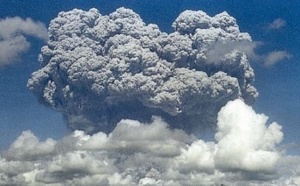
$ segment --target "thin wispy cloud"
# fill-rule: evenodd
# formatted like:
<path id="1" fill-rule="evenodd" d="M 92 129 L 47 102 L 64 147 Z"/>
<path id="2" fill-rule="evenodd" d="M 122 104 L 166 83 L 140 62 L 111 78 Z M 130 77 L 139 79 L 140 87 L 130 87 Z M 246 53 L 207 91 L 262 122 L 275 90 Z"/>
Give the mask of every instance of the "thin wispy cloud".
<path id="1" fill-rule="evenodd" d="M 30 49 L 30 44 L 27 39 L 28 36 L 34 37 L 42 40 L 47 42 L 48 37 L 47 33 L 47 29 L 43 23 L 37 22 L 29 18 L 25 19 L 18 17 L 8 17 L 0 20 L 0 67 L 14 62 L 20 60 L 20 56 Z"/>
<path id="2" fill-rule="evenodd" d="M 282 61 L 291 59 L 293 56 L 292 54 L 287 51 L 275 50 L 265 54 L 262 54 L 258 55 L 254 52 L 252 52 L 250 56 L 249 54 L 250 59 L 252 57 L 254 60 L 261 61 L 264 66 L 267 67 L 273 66 Z M 272 31 L 280 30 L 285 27 L 286 27 L 286 22 L 285 20 L 281 18 L 277 18 L 270 23 L 265 25 L 264 29 L 267 31 Z M 262 42 L 261 44 L 254 47 L 254 49 L 259 47 L 260 46 L 264 44 Z"/>
<path id="3" fill-rule="evenodd" d="M 278 18 L 276 19 L 266 27 L 270 30 L 277 30 L 282 28 L 286 26 L 286 22 L 285 20 L 281 18 Z"/>
<path id="4" fill-rule="evenodd" d="M 264 65 L 268 67 L 272 66 L 276 64 L 281 61 L 288 60 L 292 58 L 292 54 L 291 54 L 286 51 L 274 51 L 269 53 L 265 56 L 265 58 Z"/>
<path id="5" fill-rule="evenodd" d="M 251 42 L 253 43 L 241 45 L 241 48 L 247 55 L 250 60 L 254 62 L 258 62 L 262 64 L 262 65 L 266 67 L 270 67 L 275 65 L 283 61 L 289 60 L 293 58 L 293 55 L 287 51 L 272 51 L 268 53 L 261 54 L 257 54 L 254 50 L 258 49 L 265 44 L 262 42 Z"/>

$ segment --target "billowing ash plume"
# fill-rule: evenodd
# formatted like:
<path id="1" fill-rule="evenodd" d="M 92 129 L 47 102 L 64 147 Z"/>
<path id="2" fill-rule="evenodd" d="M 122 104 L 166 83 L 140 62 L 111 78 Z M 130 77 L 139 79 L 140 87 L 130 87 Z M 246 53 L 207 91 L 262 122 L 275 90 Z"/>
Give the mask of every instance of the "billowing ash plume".
<path id="1" fill-rule="evenodd" d="M 206 125 L 215 125 L 218 111 L 229 101 L 237 98 L 242 99 L 248 104 L 252 104 L 258 94 L 253 86 L 254 76 L 253 70 L 249 65 L 246 54 L 247 50 L 247 45 L 251 44 L 251 37 L 246 33 L 241 33 L 235 19 L 225 12 L 212 17 L 201 11 L 184 11 L 173 23 L 174 32 L 169 34 L 160 31 L 156 24 L 145 24 L 139 15 L 128 9 L 120 8 L 106 16 L 101 14 L 95 9 L 84 11 L 76 9 L 68 12 L 62 12 L 50 23 L 48 44 L 42 48 L 39 60 L 42 67 L 33 74 L 27 85 L 41 102 L 52 107 L 58 111 L 62 112 L 67 121 L 73 129 L 80 129 L 89 132 L 103 131 L 110 132 L 121 119 L 136 119 L 142 122 L 149 122 L 152 115 L 160 116 L 174 127 L 189 129 Z"/>

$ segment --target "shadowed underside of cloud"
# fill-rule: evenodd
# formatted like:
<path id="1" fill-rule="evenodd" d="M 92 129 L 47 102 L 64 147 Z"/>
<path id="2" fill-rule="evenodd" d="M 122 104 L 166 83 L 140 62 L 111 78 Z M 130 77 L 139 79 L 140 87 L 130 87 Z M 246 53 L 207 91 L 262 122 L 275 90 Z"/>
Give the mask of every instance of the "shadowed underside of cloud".
<path id="1" fill-rule="evenodd" d="M 0 19 L 0 67 L 14 62 L 19 60 L 21 54 L 25 53 L 30 48 L 30 44 L 27 40 L 26 37 L 30 36 L 35 37 L 44 41 L 47 41 L 48 38 L 47 29 L 43 23 L 33 21 L 30 18 L 24 19 L 17 17 L 8 18 Z"/>
<path id="2" fill-rule="evenodd" d="M 121 120 L 110 134 L 100 132 L 89 136 L 82 131 L 76 131 L 71 135 L 59 141 L 49 139 L 41 143 L 30 131 L 24 132 L 11 146 L 8 150 L 4 152 L 0 162 L 1 176 L 0 183 L 11 184 L 30 184 L 77 185 L 179 185 L 219 185 L 223 183 L 227 185 L 286 185 L 299 184 L 299 158 L 295 157 L 282 157 L 281 153 L 276 150 L 276 146 L 282 139 L 281 127 L 276 123 L 266 124 L 267 116 L 255 113 L 251 107 L 239 100 L 231 101 L 218 113 L 217 131 L 215 135 L 215 141 L 209 142 L 204 141 L 179 129 L 170 129 L 168 124 L 158 117 L 154 117 L 151 123 L 145 124 L 135 120 Z M 293 170 L 287 169 L 291 165 L 296 166 Z"/>
<path id="3" fill-rule="evenodd" d="M 152 115 L 160 116 L 173 127 L 189 130 L 201 129 L 207 126 L 215 126 L 217 113 L 228 101 L 239 98 L 252 105 L 258 94 L 253 85 L 254 73 L 248 62 L 246 52 L 251 44 L 251 37 L 246 33 L 241 33 L 235 19 L 224 12 L 212 17 L 201 11 L 183 11 L 173 23 L 174 32 L 168 34 L 160 31 L 157 25 L 144 23 L 139 15 L 128 9 L 121 8 L 108 15 L 102 15 L 95 9 L 84 11 L 76 9 L 68 12 L 62 12 L 50 23 L 48 44 L 42 48 L 40 57 L 41 69 L 34 73 L 28 82 L 28 86 L 41 102 L 63 113 L 71 128 L 84 130 L 91 133 L 99 131 L 111 132 L 117 123 L 124 118 L 147 122 L 151 120 Z"/>

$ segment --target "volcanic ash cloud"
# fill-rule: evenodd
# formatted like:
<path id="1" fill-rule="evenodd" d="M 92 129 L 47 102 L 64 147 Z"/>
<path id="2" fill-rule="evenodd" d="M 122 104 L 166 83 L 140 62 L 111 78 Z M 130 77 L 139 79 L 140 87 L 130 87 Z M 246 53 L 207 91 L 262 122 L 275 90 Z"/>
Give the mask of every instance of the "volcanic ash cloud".
<path id="1" fill-rule="evenodd" d="M 150 122 L 152 115 L 160 116 L 173 127 L 182 128 L 188 131 L 192 129 L 202 128 L 208 125 L 215 126 L 218 111 L 230 100 L 241 99 L 248 104 L 253 104 L 258 94 L 253 86 L 254 76 L 253 70 L 250 66 L 246 54 L 247 45 L 251 46 L 251 37 L 247 34 L 240 31 L 235 19 L 224 12 L 212 17 L 201 11 L 183 11 L 173 23 L 174 32 L 170 33 L 161 32 L 156 24 L 145 24 L 138 14 L 128 9 L 120 8 L 108 15 L 102 15 L 95 9 L 84 11 L 76 9 L 68 12 L 62 12 L 49 24 L 49 40 L 47 45 L 42 47 L 39 59 L 41 67 L 38 71 L 34 72 L 27 85 L 43 104 L 50 106 L 63 114 L 66 120 L 73 129 L 78 129 L 93 133 L 98 131 L 111 132 L 121 119 L 133 119 L 143 122 Z"/>

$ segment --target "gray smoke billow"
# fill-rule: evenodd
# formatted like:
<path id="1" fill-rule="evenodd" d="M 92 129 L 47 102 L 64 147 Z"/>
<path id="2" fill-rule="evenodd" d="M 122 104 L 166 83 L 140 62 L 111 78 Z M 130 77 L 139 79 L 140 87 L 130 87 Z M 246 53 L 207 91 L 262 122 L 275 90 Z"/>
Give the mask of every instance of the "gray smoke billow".
<path id="1" fill-rule="evenodd" d="M 253 86 L 254 76 L 253 70 L 250 66 L 246 55 L 247 51 L 247 45 L 251 46 L 251 37 L 247 34 L 240 31 L 235 19 L 224 12 L 212 17 L 201 11 L 183 11 L 173 23 L 174 32 L 168 33 L 160 31 L 157 25 L 144 23 L 140 16 L 131 10 L 124 8 L 120 8 L 108 15 L 101 15 L 97 9 L 86 11 L 75 9 L 68 12 L 62 12 L 49 24 L 49 40 L 46 46 L 42 47 L 39 59 L 41 67 L 38 71 L 34 72 L 28 82 L 28 86 L 43 104 L 47 105 L 62 113 L 66 120 L 73 129 L 79 129 L 91 133 L 99 131 L 111 132 L 117 123 L 122 119 L 133 119 L 145 122 L 151 120 L 152 115 L 160 116 L 173 127 L 182 128 L 188 131 L 210 125 L 215 126 L 218 112 L 229 100 L 242 99 L 248 104 L 253 104 L 258 94 Z"/>

